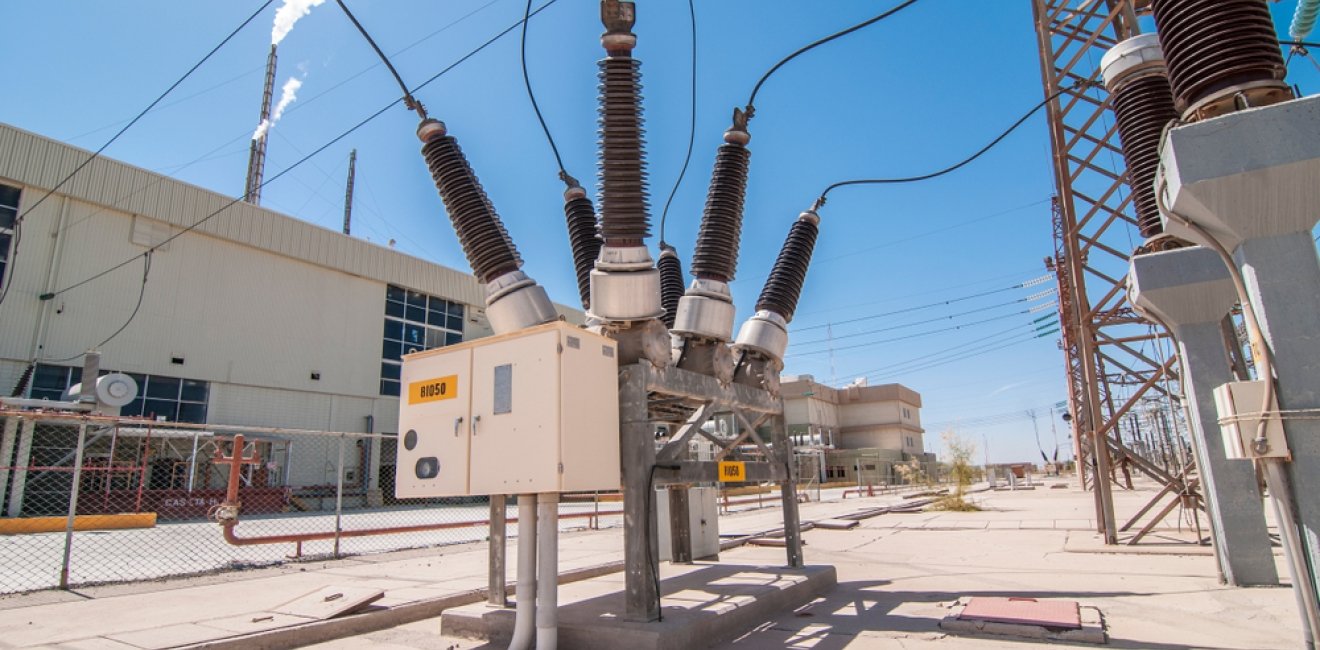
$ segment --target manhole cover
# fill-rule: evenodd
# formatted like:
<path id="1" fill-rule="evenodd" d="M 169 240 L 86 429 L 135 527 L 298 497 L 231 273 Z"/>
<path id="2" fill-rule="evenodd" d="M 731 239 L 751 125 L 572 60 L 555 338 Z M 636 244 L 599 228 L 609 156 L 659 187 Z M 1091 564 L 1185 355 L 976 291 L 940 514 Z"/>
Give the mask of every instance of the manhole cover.
<path id="1" fill-rule="evenodd" d="M 958 616 L 958 620 L 972 620 L 1014 624 L 1031 625 L 1059 629 L 1082 629 L 1078 602 L 1062 600 L 1040 601 L 1032 598 L 1012 597 L 973 597 Z"/>

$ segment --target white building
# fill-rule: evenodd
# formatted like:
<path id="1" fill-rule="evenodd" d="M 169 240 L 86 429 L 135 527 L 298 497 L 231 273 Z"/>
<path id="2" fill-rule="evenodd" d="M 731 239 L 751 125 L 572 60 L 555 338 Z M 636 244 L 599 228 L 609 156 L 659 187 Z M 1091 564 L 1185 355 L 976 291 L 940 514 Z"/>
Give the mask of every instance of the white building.
<path id="1" fill-rule="evenodd" d="M 243 202 L 222 210 L 233 199 L 101 156 L 25 215 L 17 257 L 11 246 L 15 215 L 27 210 L 91 153 L 0 123 L 0 291 L 8 291 L 0 308 L 0 391 L 10 395 L 33 360 L 37 364 L 21 396 L 54 398 L 80 375 L 80 354 L 129 324 L 102 347 L 101 368 L 133 374 L 143 390 L 124 413 L 184 421 L 335 431 L 395 432 L 400 353 L 455 343 L 490 333 L 481 305 L 484 292 L 473 276 Z M 332 449 L 303 451 L 281 482 L 286 485 L 325 484 Z M 378 440 L 370 451 L 367 478 L 375 489 L 382 465 L 392 462 L 392 444 L 381 450 Z M 580 322 L 581 314 L 564 308 L 570 319 Z M 106 274 L 100 273 L 128 259 L 127 265 Z M 444 219 L 437 196 L 436 218 Z"/>

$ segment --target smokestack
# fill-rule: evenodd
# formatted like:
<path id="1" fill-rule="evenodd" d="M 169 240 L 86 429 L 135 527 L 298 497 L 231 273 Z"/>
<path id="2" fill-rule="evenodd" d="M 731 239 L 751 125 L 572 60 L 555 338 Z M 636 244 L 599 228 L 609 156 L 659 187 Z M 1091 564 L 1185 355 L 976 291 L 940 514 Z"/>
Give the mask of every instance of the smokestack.
<path id="1" fill-rule="evenodd" d="M 350 235 L 351 217 L 355 176 L 355 171 L 356 149 L 352 149 L 350 153 L 348 167 L 344 213 L 343 230 L 343 234 Z"/>
<path id="2" fill-rule="evenodd" d="M 264 179 L 264 170 L 266 147 L 266 135 L 262 133 L 261 137 L 255 137 L 250 144 L 250 153 L 244 195 L 246 201 L 255 205 L 260 205 L 260 187 Z M 271 117 L 271 107 L 273 99 L 273 87 L 275 80 L 277 57 L 277 46 L 272 43 L 268 59 L 261 106 L 259 124 L 268 124 Z"/>

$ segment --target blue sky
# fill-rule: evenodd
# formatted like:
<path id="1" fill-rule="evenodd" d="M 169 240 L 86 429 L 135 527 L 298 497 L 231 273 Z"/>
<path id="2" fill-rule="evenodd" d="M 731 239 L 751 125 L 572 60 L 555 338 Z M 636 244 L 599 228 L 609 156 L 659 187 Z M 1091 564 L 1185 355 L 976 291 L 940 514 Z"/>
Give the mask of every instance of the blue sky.
<path id="1" fill-rule="evenodd" d="M 928 448 L 939 448 L 939 430 L 950 426 L 987 447 L 992 462 L 1039 458 L 1027 409 L 1037 409 L 1045 448 L 1052 449 L 1048 408 L 1065 397 L 1062 357 L 1053 337 L 1029 339 L 1034 320 L 1054 310 L 1022 313 L 1053 298 L 1027 299 L 1053 285 L 1012 288 L 1046 273 L 1041 260 L 1053 251 L 1048 200 L 1054 191 L 1044 119 L 1039 114 L 983 159 L 949 176 L 916 185 L 840 188 L 823 209 L 820 240 L 795 322 L 787 371 L 841 383 L 865 375 L 872 383 L 901 382 L 924 394 Z M 979 148 L 1043 98 L 1030 3 L 1025 0 L 924 0 L 888 20 L 811 52 L 780 70 L 761 91 L 751 129 L 752 162 L 735 296 L 740 320 L 748 314 L 791 222 L 828 184 L 848 178 L 921 174 L 943 167 Z M 0 121 L 94 150 L 257 7 L 257 0 L 206 2 L 47 0 L 3 5 L 0 16 L 12 28 L 0 42 L 0 59 L 21 64 L 7 66 Z M 526 260 L 526 269 L 559 301 L 573 305 L 576 295 L 554 161 L 524 94 L 515 31 L 418 93 L 418 98 L 457 136 Z M 354 234 L 459 269 L 467 266 L 418 151 L 415 116 L 400 105 L 263 190 L 263 205 L 337 231 L 341 225 L 348 150 L 358 149 Z M 696 144 L 691 168 L 671 208 L 666 236 L 687 263 L 696 233 L 715 148 L 735 106 L 743 106 L 755 80 L 779 58 L 811 40 L 865 19 L 894 4 L 856 1 L 721 0 L 697 2 L 698 51 Z M 241 193 L 275 10 L 273 5 L 104 154 L 233 196 Z M 393 81 L 332 1 L 312 10 L 281 43 L 277 88 L 294 76 L 303 82 L 293 103 L 269 136 L 268 178 L 399 96 Z M 595 174 L 596 62 L 601 56 L 597 2 L 561 0 L 532 20 L 528 38 L 529 74 L 570 172 L 592 187 Z M 523 0 L 351 0 L 349 4 L 412 86 L 428 78 L 523 16 Z M 654 230 L 687 148 L 691 42 L 686 2 L 639 2 L 637 31 L 645 97 Z M 1309 95 L 1320 86 L 1315 65 L 1299 57 L 1289 79 Z M 1283 30 L 1296 0 L 1271 4 Z"/>

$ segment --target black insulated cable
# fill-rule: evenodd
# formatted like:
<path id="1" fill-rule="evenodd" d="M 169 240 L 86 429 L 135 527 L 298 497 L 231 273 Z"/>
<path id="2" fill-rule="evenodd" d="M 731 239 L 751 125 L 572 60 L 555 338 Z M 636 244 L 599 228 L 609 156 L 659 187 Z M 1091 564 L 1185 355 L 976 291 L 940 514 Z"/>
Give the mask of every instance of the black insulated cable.
<path id="1" fill-rule="evenodd" d="M 559 151 L 537 102 L 532 88 L 528 71 L 526 54 L 527 34 L 528 24 L 531 16 L 532 0 L 528 0 L 526 4 L 520 39 L 520 54 L 521 70 L 527 95 L 535 114 L 554 156 L 559 172 L 559 177 L 570 187 L 578 183 L 567 172 Z"/>
<path id="2" fill-rule="evenodd" d="M 953 172 L 971 163 L 995 147 L 1035 114 L 1035 113 L 1065 92 L 1077 88 L 1074 86 L 1066 89 L 1061 89 L 1051 94 L 1024 114 L 1007 129 L 1001 133 L 988 144 L 970 156 L 955 164 L 932 173 L 909 177 L 866 179 L 857 179 L 837 182 L 827 187 L 817 199 L 812 209 L 816 209 L 825 204 L 829 192 L 840 187 L 855 185 L 876 184 L 900 184 L 916 182 L 933 179 Z"/>
<path id="3" fill-rule="evenodd" d="M 407 109 L 414 110 L 423 121 L 427 116 L 424 106 L 416 100 L 386 54 L 381 49 L 363 26 L 350 11 L 343 0 L 335 0 L 341 9 L 373 49 L 399 85 L 403 93 L 402 101 Z"/>
<path id="4" fill-rule="evenodd" d="M 757 311 L 772 311 L 780 315 L 787 322 L 791 322 L 799 300 L 819 231 L 818 224 L 819 219 L 815 214 L 806 213 L 793 224 L 755 306 Z"/>
<path id="5" fill-rule="evenodd" d="M 695 123 L 697 100 L 697 31 L 694 4 L 694 0 L 688 0 L 691 31 L 691 58 L 690 121 L 689 138 L 684 162 L 663 209 L 660 222 L 659 237 L 662 250 L 666 244 L 665 234 L 668 213 L 675 196 L 683 181 L 692 157 L 695 137 Z M 672 316 L 668 324 L 672 327 Z"/>
<path id="6" fill-rule="evenodd" d="M 748 119 L 754 116 L 754 105 L 757 94 L 764 83 L 779 69 L 798 56 L 819 46 L 857 31 L 887 18 L 914 4 L 918 0 L 908 0 L 872 18 L 820 39 L 800 48 L 782 59 L 768 70 L 756 83 L 746 105 L 746 110 Z"/>

